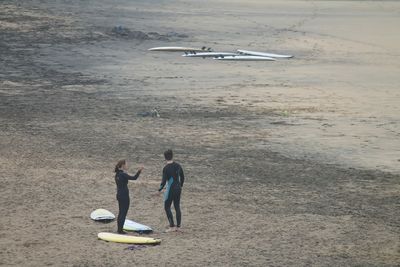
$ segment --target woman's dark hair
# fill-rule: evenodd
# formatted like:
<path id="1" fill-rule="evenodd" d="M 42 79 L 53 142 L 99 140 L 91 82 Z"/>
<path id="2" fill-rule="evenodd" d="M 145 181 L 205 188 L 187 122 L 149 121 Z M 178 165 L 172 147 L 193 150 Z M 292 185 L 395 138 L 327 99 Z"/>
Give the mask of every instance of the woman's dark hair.
<path id="1" fill-rule="evenodd" d="M 123 160 L 118 161 L 118 162 L 115 167 L 115 170 L 113 171 L 117 172 L 122 166 L 126 164 L 126 160 L 125 159 Z"/>
<path id="2" fill-rule="evenodd" d="M 173 157 L 173 153 L 171 149 L 168 149 L 168 150 L 164 152 L 164 155 L 165 159 L 169 161 L 170 159 L 171 161 Z"/>

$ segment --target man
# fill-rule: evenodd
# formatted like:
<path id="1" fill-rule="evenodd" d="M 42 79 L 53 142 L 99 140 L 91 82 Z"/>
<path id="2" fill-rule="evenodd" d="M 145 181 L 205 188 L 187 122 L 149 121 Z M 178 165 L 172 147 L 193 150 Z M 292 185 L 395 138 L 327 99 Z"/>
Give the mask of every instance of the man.
<path id="1" fill-rule="evenodd" d="M 181 192 L 184 182 L 184 175 L 182 167 L 177 163 L 173 161 L 173 154 L 172 150 L 168 150 L 164 152 L 164 156 L 166 161 L 166 165 L 163 169 L 162 181 L 159 189 L 159 193 L 167 183 L 167 187 L 164 193 L 164 206 L 169 223 L 169 229 L 166 230 L 166 232 L 176 231 L 180 231 L 181 223 L 181 219 L 180 200 Z M 176 213 L 176 219 L 177 223 L 175 226 L 173 216 L 171 210 L 171 205 L 173 202 Z"/>

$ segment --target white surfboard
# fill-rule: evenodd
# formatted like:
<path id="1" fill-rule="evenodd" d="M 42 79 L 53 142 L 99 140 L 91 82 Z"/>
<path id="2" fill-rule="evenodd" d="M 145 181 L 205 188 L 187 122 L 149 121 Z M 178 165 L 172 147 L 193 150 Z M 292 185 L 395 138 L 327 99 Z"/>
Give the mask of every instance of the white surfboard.
<path id="1" fill-rule="evenodd" d="M 104 209 L 96 209 L 90 214 L 90 218 L 96 221 L 101 221 L 105 222 L 107 221 L 111 221 L 115 219 L 115 215 L 109 211 Z"/>
<path id="2" fill-rule="evenodd" d="M 126 219 L 124 224 L 123 229 L 127 231 L 132 231 L 140 233 L 150 233 L 153 231 L 150 227 L 133 221 L 128 219 Z"/>
<path id="3" fill-rule="evenodd" d="M 185 54 L 181 56 L 188 57 L 203 57 L 201 58 L 210 57 L 214 57 L 231 56 L 238 55 L 237 53 L 227 52 L 199 52 L 197 53 Z"/>
<path id="4" fill-rule="evenodd" d="M 290 55 L 286 55 L 270 53 L 258 52 L 254 51 L 242 50 L 237 50 L 240 54 L 249 55 L 260 56 L 276 58 L 291 58 L 294 56 Z"/>
<path id="5" fill-rule="evenodd" d="M 196 52 L 207 51 L 205 47 L 204 48 L 200 48 L 182 47 L 156 47 L 148 49 L 150 51 L 157 51 L 174 52 Z"/>
<path id="6" fill-rule="evenodd" d="M 216 57 L 213 59 L 218 60 L 235 61 L 276 61 L 276 59 L 268 57 L 256 56 L 251 56 L 241 55 L 237 55 L 239 56 L 234 56 Z"/>

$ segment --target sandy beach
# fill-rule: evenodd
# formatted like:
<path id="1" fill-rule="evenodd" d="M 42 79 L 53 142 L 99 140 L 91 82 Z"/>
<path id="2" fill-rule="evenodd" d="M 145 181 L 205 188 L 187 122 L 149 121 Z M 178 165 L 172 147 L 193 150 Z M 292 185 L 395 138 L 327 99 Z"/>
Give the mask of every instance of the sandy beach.
<path id="1" fill-rule="evenodd" d="M 91 1 L 7 1 L 0 1 L 0 168 L 0 266 L 400 266 L 400 3 L 395 1 L 158 1 Z M 129 251 L 126 244 L 109 243 L 97 239 L 97 232 L 116 232 L 116 221 L 108 224 L 96 223 L 88 217 L 94 209 L 104 208 L 118 214 L 113 168 L 116 161 L 127 158 L 132 174 L 141 163 L 146 167 L 138 181 L 129 183 L 131 202 L 128 218 L 150 226 L 156 231 L 149 236 L 163 239 L 161 245 Z M 163 233 L 167 225 L 162 198 L 154 195 L 159 186 L 164 161 L 162 152 L 171 147 L 185 171 L 186 179 L 182 194 L 183 233 Z M 209 59 L 181 57 L 181 53 L 149 52 L 149 48 L 157 46 L 211 47 L 216 51 L 252 50 L 294 55 L 293 59 L 284 59 L 273 62 L 225 62 Z M 154 108 L 158 109 L 160 117 L 142 116 Z"/>

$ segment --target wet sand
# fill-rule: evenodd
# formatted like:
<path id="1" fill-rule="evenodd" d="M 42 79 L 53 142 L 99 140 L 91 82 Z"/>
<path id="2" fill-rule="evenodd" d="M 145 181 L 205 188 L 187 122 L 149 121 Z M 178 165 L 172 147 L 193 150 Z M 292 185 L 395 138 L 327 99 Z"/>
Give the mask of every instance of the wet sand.
<path id="1" fill-rule="evenodd" d="M 144 266 L 205 266 L 397 266 L 400 261 L 399 240 L 400 174 L 400 94 L 398 90 L 400 63 L 400 3 L 389 1 L 248 1 L 173 2 L 87 1 L 2 1 L 0 11 L 0 164 L 2 170 L 0 198 L 0 265 L 9 266 Z M 98 224 L 88 219 L 91 210 L 101 207 L 117 213 L 112 169 L 119 158 L 127 158 L 131 163 L 131 172 L 142 162 L 146 168 L 140 180 L 130 184 L 131 202 L 128 218 L 151 226 L 157 231 L 151 236 L 163 238 L 162 245 L 135 251 L 125 251 L 127 245 L 108 243 L 96 239 L 99 231 L 116 231 L 116 223 Z M 184 233 L 162 233 L 167 224 L 161 199 L 152 195 L 158 187 L 163 162 L 162 151 L 172 147 L 186 172 L 187 180 L 182 198 Z M 181 57 L 179 53 L 149 53 L 147 48 L 172 45 L 199 47 L 205 46 L 224 51 L 243 49 L 293 54 L 296 58 L 274 62 L 217 62 L 211 59 L 193 59 Z M 158 107 L 161 118 L 144 117 L 137 115 Z M 112 30 L 117 24 L 130 30 L 126 36 Z"/>

